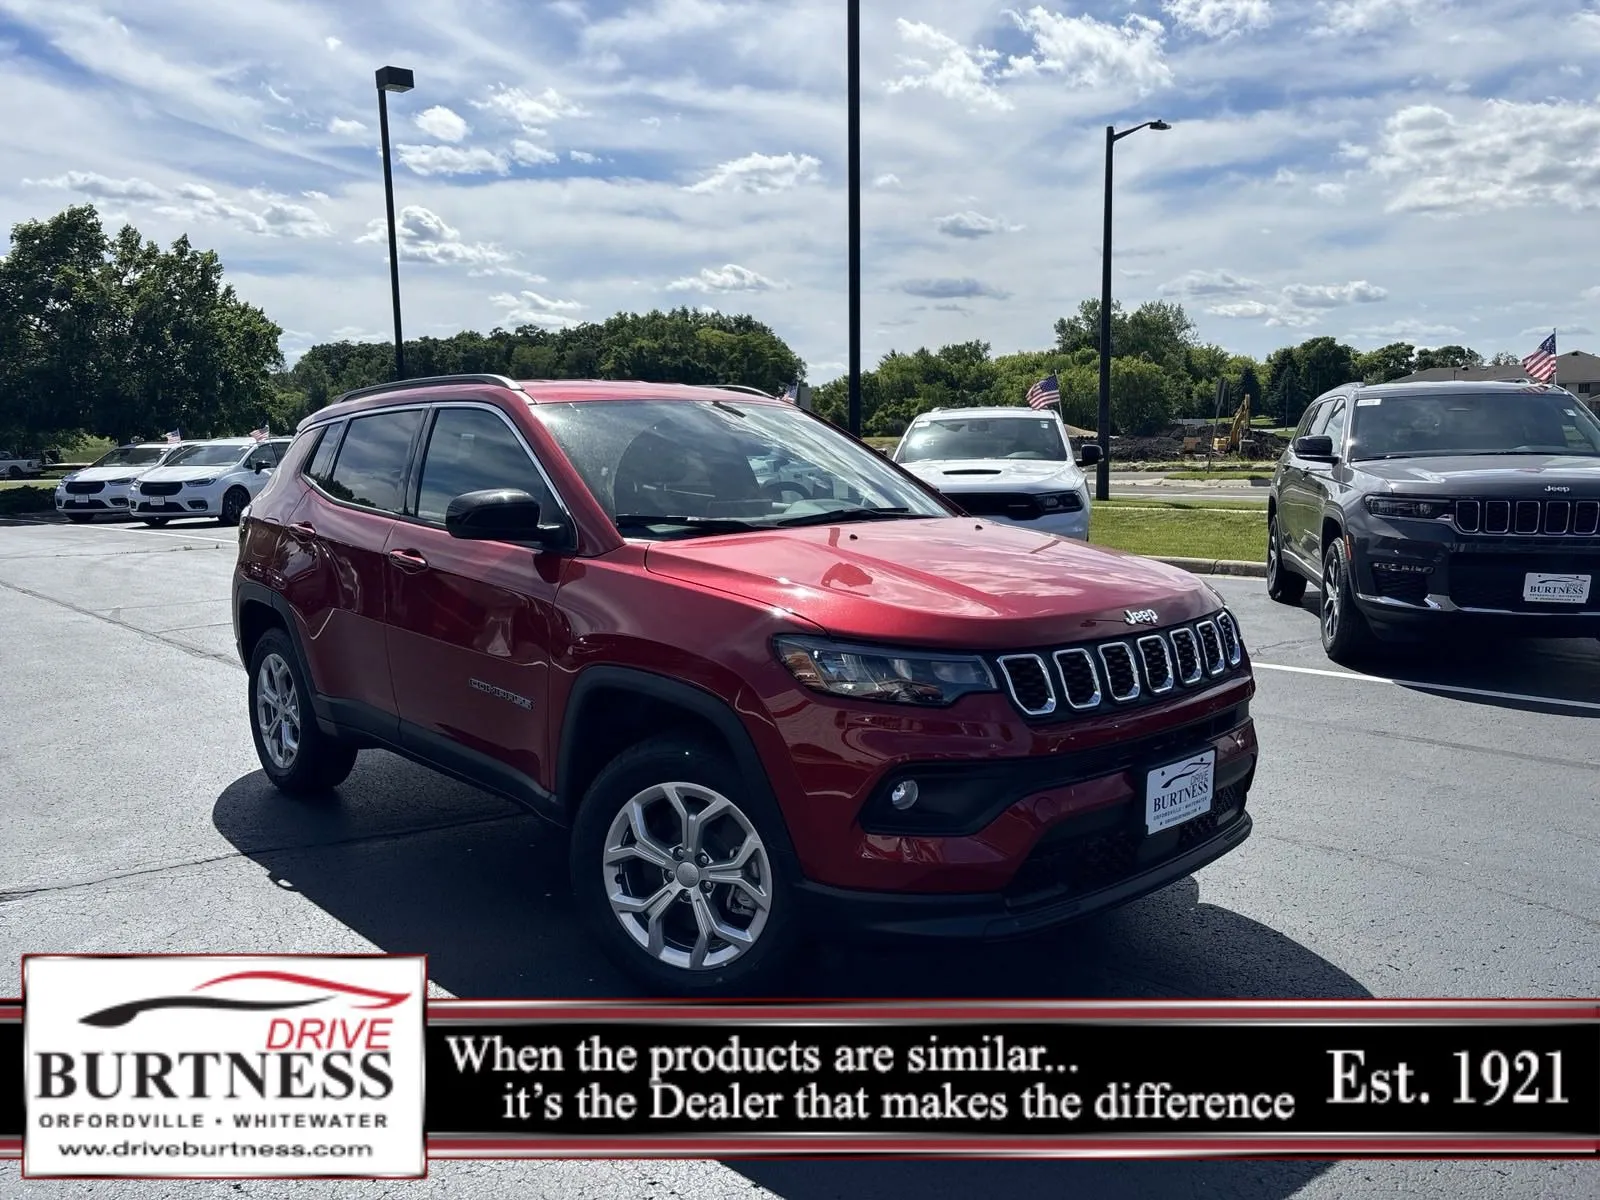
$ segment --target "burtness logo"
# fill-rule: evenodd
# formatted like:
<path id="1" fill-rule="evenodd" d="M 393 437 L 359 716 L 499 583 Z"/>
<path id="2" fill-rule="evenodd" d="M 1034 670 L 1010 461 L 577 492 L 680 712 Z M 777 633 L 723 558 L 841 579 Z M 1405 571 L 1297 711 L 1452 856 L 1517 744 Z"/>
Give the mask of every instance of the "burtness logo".
<path id="1" fill-rule="evenodd" d="M 423 1017 L 426 981 L 423 959 L 407 957 L 282 958 L 38 956 L 24 961 L 28 1112 L 23 1171 L 30 1176 L 282 1177 L 287 1176 L 399 1177 L 423 1175 Z"/>

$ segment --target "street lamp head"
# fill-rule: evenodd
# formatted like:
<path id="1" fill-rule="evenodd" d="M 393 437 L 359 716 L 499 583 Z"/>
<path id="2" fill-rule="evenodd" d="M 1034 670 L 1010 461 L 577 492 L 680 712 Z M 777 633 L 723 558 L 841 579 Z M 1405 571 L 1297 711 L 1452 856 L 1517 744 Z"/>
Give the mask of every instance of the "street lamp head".
<path id="1" fill-rule="evenodd" d="M 385 66 L 376 71 L 376 84 L 379 91 L 404 92 L 414 89 L 414 74 L 412 70 L 390 66 Z"/>
<path id="2" fill-rule="evenodd" d="M 1159 120 L 1151 121 L 1149 127 L 1154 130 L 1161 131 L 1166 131 L 1171 129 L 1171 125 L 1165 121 Z"/>

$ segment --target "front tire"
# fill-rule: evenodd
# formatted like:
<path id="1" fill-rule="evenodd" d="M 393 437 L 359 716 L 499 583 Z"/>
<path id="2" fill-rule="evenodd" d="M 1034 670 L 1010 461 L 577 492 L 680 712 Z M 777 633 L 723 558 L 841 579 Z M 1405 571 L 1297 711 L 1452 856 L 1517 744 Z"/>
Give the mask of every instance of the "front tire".
<path id="1" fill-rule="evenodd" d="M 593 781 L 577 815 L 571 842 L 571 878 L 580 913 L 610 957 L 655 994 L 744 994 L 773 980 L 782 970 L 792 949 L 795 901 L 780 840 L 782 835 L 749 784 L 721 750 L 697 740 L 665 735 L 636 745 L 613 760 Z"/>
<path id="2" fill-rule="evenodd" d="M 322 732 L 311 709 L 310 689 L 300 670 L 292 641 L 282 629 L 271 629 L 262 636 L 252 651 L 248 691 L 252 736 L 264 773 L 281 792 L 297 795 L 324 793 L 336 787 L 350 775 L 357 757 L 357 749 Z"/>
<path id="3" fill-rule="evenodd" d="M 1285 560 L 1282 553 L 1281 537 L 1277 513 L 1273 513 L 1269 518 L 1267 558 L 1267 590 L 1269 597 L 1275 601 L 1289 605 L 1298 605 L 1302 600 L 1308 581 L 1296 572 Z"/>
<path id="4" fill-rule="evenodd" d="M 1373 647 L 1375 639 L 1365 617 L 1356 607 L 1349 560 L 1343 537 L 1337 535 L 1325 549 L 1323 576 L 1321 587 L 1321 641 L 1329 659 L 1349 665 L 1358 661 Z"/>
<path id="5" fill-rule="evenodd" d="M 249 492 L 242 488 L 232 488 L 224 495 L 218 520 L 221 525 L 231 527 L 239 524 L 243 510 L 250 502 Z"/>

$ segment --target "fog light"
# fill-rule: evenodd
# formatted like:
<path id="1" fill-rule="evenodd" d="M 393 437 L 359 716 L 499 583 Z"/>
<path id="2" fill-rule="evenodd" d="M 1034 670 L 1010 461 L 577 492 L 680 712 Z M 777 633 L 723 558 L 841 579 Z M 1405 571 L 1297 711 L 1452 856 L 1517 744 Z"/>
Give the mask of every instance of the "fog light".
<path id="1" fill-rule="evenodd" d="M 918 799 L 919 791 L 917 783 L 913 780 L 905 780 L 896 784 L 890 792 L 890 801 L 893 807 L 898 810 L 906 810 L 912 807 Z"/>

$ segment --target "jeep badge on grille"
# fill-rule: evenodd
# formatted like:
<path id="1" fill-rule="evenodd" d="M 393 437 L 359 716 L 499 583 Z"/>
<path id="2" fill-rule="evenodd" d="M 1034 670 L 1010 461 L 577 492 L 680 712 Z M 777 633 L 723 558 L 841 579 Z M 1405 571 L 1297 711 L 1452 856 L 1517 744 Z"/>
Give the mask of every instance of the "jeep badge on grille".
<path id="1" fill-rule="evenodd" d="M 1127 625 L 1155 624 L 1159 619 L 1157 612 L 1153 609 L 1125 610 L 1124 616 Z"/>

